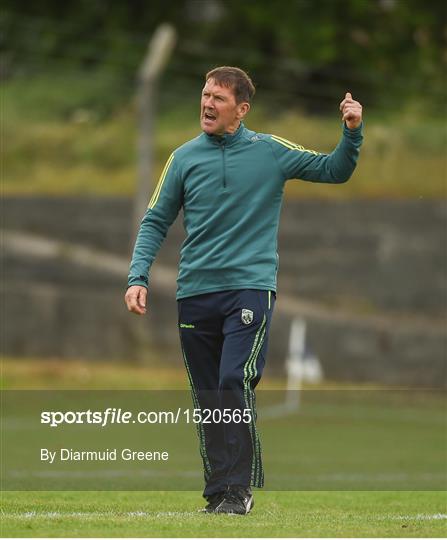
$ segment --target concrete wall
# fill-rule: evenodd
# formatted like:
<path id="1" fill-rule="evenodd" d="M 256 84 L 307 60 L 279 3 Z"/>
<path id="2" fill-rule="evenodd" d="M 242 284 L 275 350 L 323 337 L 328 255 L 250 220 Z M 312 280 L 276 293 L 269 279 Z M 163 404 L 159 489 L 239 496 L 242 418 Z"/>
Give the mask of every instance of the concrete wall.
<path id="1" fill-rule="evenodd" d="M 304 316 L 308 324 L 308 345 L 320 358 L 327 377 L 338 380 L 367 380 L 398 384 L 446 385 L 446 343 L 445 316 L 447 299 L 446 266 L 447 211 L 444 202 L 420 201 L 353 201 L 347 202 L 307 201 L 287 202 L 284 207 L 279 238 L 280 265 L 278 303 L 270 340 L 269 368 L 278 372 L 283 369 L 291 320 L 295 314 Z M 162 349 L 170 360 L 181 363 L 177 341 L 175 288 L 153 288 L 150 292 L 152 311 L 146 319 L 129 316 L 122 300 L 126 276 L 72 263 L 62 248 L 56 256 L 31 255 L 9 248 L 4 250 L 4 264 L 2 284 L 2 348 L 4 354 L 21 355 L 101 358 L 137 360 L 145 357 L 150 346 Z M 81 244 L 130 259 L 131 241 L 131 200 L 112 198 L 21 198 L 3 198 L 2 228 L 7 231 L 19 231 L 57 240 L 67 244 Z M 181 222 L 178 218 L 161 250 L 156 265 L 174 268 L 178 261 L 178 250 L 183 238 Z"/>

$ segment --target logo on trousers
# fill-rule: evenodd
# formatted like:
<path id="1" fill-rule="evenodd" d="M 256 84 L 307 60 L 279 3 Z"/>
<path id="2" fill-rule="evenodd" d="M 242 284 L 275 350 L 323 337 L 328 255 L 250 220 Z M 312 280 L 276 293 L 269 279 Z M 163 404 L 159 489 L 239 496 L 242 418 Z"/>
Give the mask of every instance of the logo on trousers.
<path id="1" fill-rule="evenodd" d="M 253 311 L 243 308 L 241 314 L 241 319 L 244 324 L 248 325 L 252 323 L 253 319 Z"/>

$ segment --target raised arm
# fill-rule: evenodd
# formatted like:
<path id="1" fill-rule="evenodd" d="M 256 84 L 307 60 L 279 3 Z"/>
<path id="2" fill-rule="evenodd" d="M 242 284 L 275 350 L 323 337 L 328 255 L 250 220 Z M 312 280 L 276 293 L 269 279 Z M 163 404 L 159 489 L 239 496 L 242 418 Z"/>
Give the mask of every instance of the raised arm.
<path id="1" fill-rule="evenodd" d="M 346 93 L 345 97 L 340 104 L 340 109 L 344 123 L 342 137 L 334 151 L 329 154 L 322 153 L 310 150 L 281 137 L 271 135 L 272 146 L 285 180 L 294 178 L 308 181 L 330 183 L 339 183 L 346 182 L 352 174 L 355 168 L 363 138 L 362 133 L 362 104 L 352 99 L 351 93 Z"/>

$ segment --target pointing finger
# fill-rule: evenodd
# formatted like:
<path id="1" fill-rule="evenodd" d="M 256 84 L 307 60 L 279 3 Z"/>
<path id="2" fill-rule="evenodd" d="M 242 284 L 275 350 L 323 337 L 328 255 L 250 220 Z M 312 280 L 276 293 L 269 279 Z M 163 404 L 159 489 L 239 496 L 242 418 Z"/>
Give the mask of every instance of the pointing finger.
<path id="1" fill-rule="evenodd" d="M 358 103 L 353 100 L 351 93 L 347 92 L 345 95 L 345 98 L 341 101 L 340 106 L 340 111 L 342 111 L 343 107 L 347 104 Z"/>

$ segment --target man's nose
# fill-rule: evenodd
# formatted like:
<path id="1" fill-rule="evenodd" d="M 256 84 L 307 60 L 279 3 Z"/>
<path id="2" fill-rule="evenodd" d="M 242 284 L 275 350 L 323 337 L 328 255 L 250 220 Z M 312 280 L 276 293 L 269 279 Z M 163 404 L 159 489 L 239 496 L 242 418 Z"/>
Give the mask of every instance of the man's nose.
<path id="1" fill-rule="evenodd" d="M 204 107 L 211 108 L 213 107 L 213 100 L 211 96 L 207 96 L 209 97 L 205 98 L 204 105 Z"/>

